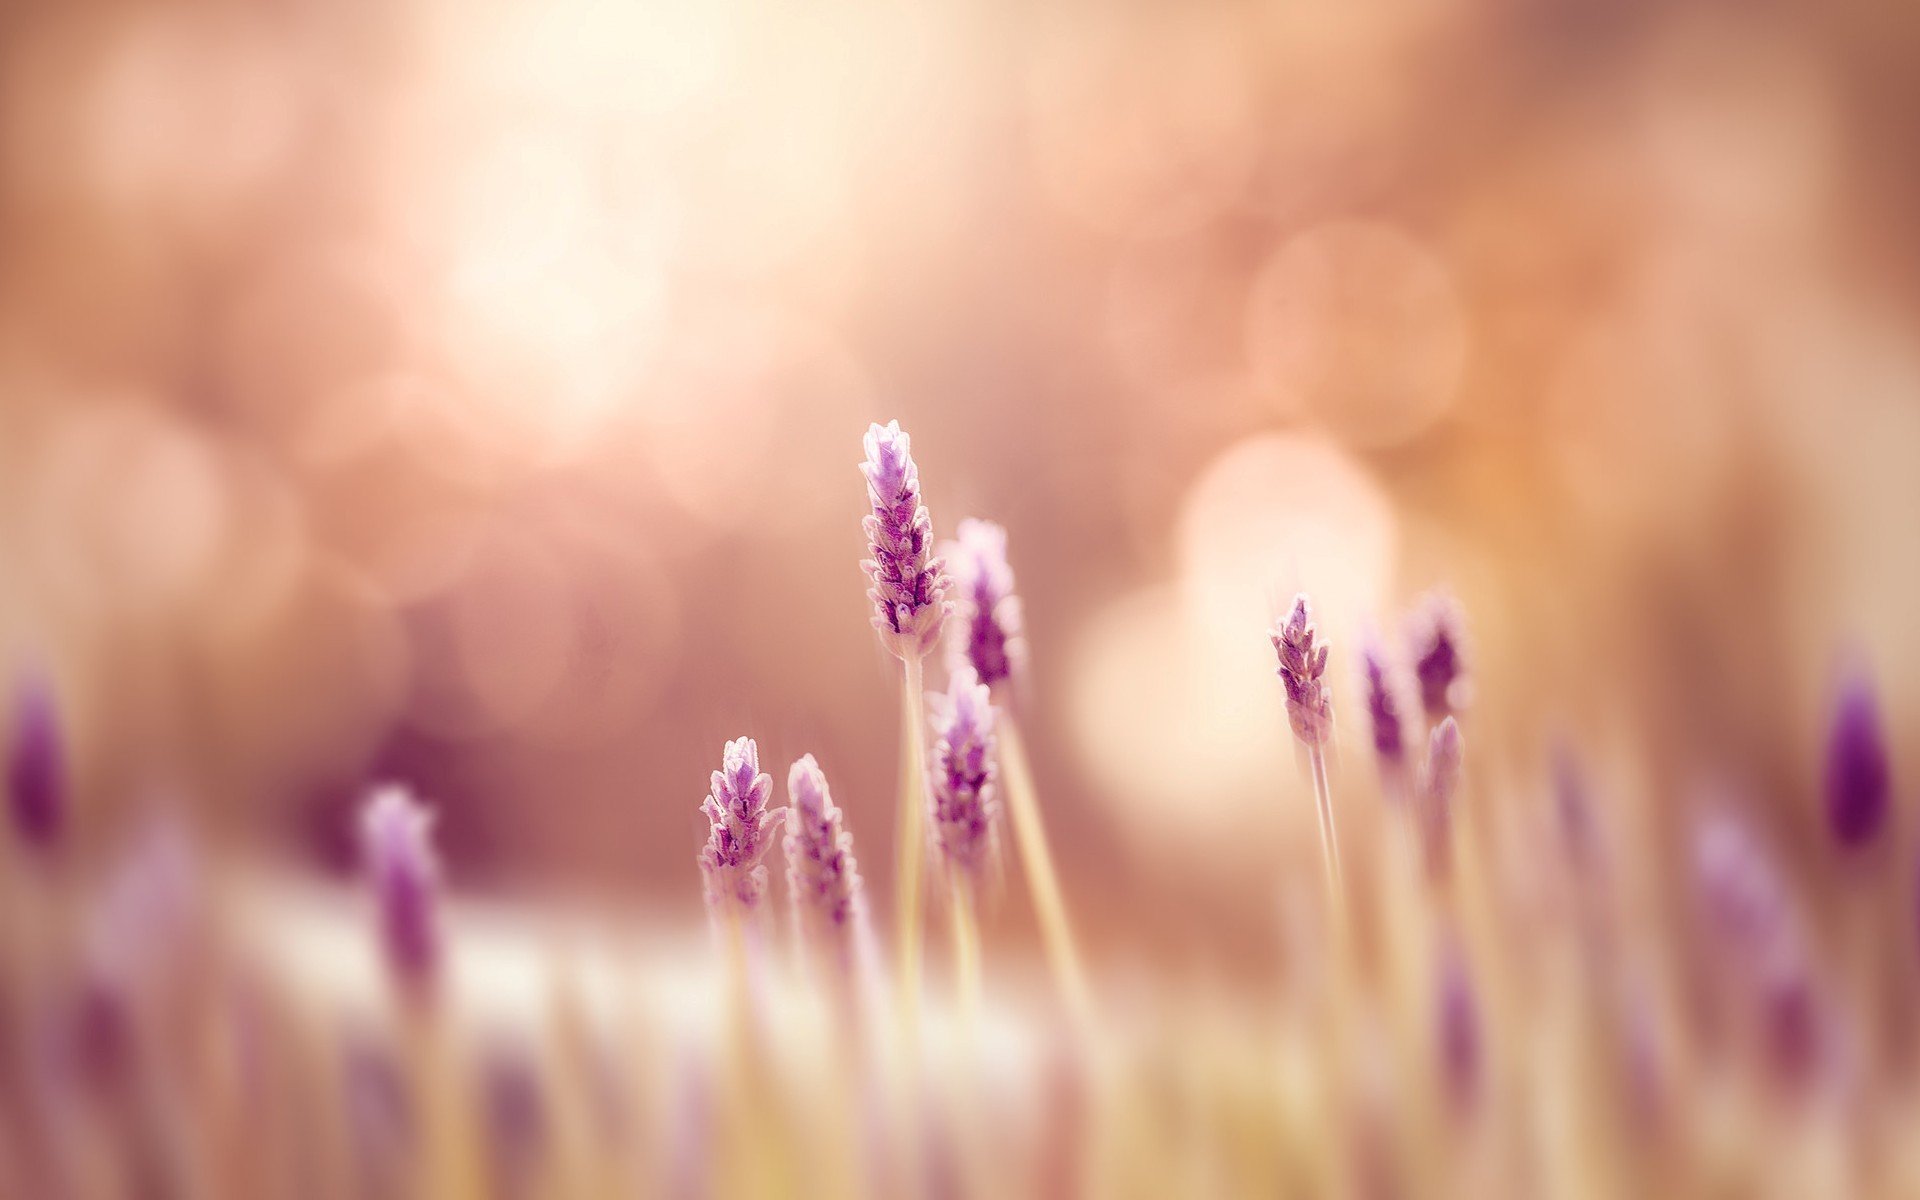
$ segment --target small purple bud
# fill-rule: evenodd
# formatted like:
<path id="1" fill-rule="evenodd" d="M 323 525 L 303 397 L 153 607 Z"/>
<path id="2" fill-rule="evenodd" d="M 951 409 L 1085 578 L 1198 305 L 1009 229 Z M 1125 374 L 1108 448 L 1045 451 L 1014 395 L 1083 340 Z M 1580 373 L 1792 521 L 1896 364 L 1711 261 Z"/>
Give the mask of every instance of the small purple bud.
<path id="1" fill-rule="evenodd" d="M 1468 685 L 1465 669 L 1461 614 L 1458 606 L 1446 593 L 1434 592 L 1422 601 L 1412 621 L 1411 654 L 1423 706 L 1429 718 L 1435 720 L 1462 710 L 1467 702 Z"/>
<path id="2" fill-rule="evenodd" d="M 812 755 L 806 755 L 794 763 L 789 772 L 784 848 L 788 863 L 788 881 L 798 923 L 805 935 L 850 961 L 863 909 L 863 896 L 851 836 L 843 827 L 843 812 L 833 803 L 826 779 Z"/>
<path id="3" fill-rule="evenodd" d="M 971 518 L 960 521 L 956 539 L 942 547 L 942 558 L 948 563 L 958 588 L 959 635 L 949 639 L 949 669 L 969 666 L 990 689 L 998 688 L 1023 670 L 1025 658 L 1021 603 L 1014 593 L 1014 577 L 1007 560 L 1007 535 L 1004 528 L 991 522 Z"/>
<path id="4" fill-rule="evenodd" d="M 65 751 L 53 689 L 43 677 L 29 674 L 15 685 L 13 731 L 8 760 L 8 785 L 9 805 L 16 834 L 23 843 L 45 852 L 60 838 L 66 822 L 68 803 L 67 770 Z"/>
<path id="5" fill-rule="evenodd" d="M 1324 678 L 1329 650 L 1325 643 L 1316 644 L 1317 631 L 1313 623 L 1308 597 L 1304 593 L 1296 596 L 1290 614 L 1269 636 L 1280 660 L 1277 672 L 1283 681 L 1290 724 L 1297 738 L 1309 748 L 1323 746 L 1332 736 L 1332 715 L 1330 693 Z"/>
<path id="6" fill-rule="evenodd" d="M 1885 824 L 1889 806 L 1889 779 L 1888 756 L 1876 697 L 1870 681 L 1863 675 L 1854 675 L 1843 684 L 1833 714 L 1827 743 L 1825 782 L 1826 814 L 1830 833 L 1839 846 L 1858 849 L 1872 842 Z"/>
<path id="7" fill-rule="evenodd" d="M 1362 644 L 1361 657 L 1365 688 L 1375 751 L 1384 769 L 1398 770 L 1405 760 L 1404 727 L 1395 675 L 1382 647 L 1370 637 Z"/>
<path id="8" fill-rule="evenodd" d="M 722 769 L 711 774 L 709 795 L 700 806 L 710 823 L 709 839 L 699 855 L 708 905 L 717 915 L 746 914 L 757 908 L 766 888 L 767 871 L 761 860 L 772 843 L 773 831 L 784 810 L 767 808 L 772 786 L 771 776 L 760 772 L 757 745 L 753 739 L 744 737 L 725 743 Z"/>
<path id="9" fill-rule="evenodd" d="M 429 985 L 437 972 L 440 958 L 438 919 L 439 864 L 431 843 L 432 813 L 416 802 L 404 787 L 395 785 L 377 789 L 363 808 L 361 821 L 363 867 L 376 900 L 381 943 L 391 972 L 404 986 L 414 990 Z"/>
<path id="10" fill-rule="evenodd" d="M 954 673 L 948 693 L 936 707 L 933 725 L 936 740 L 929 774 L 935 837 L 950 866 L 965 875 L 977 879 L 993 854 L 998 811 L 995 718 L 989 690 L 969 667 Z"/>
<path id="11" fill-rule="evenodd" d="M 922 501 L 917 469 L 910 451 L 910 440 L 895 421 L 885 426 L 871 425 L 864 439 L 865 461 L 860 467 L 866 480 L 871 513 L 862 520 L 871 556 L 860 565 L 871 581 L 868 596 L 875 609 L 873 623 L 887 649 L 903 660 L 920 660 L 937 644 L 951 603 L 946 599 L 949 583 L 942 561 L 931 554 L 933 539 L 931 520 Z"/>
<path id="12" fill-rule="evenodd" d="M 1463 773 L 1464 744 L 1457 722 L 1449 715 L 1431 733 L 1419 801 L 1418 815 L 1429 873 L 1433 879 L 1445 878 L 1451 864 L 1450 846 L 1452 809 L 1458 794 Z"/>

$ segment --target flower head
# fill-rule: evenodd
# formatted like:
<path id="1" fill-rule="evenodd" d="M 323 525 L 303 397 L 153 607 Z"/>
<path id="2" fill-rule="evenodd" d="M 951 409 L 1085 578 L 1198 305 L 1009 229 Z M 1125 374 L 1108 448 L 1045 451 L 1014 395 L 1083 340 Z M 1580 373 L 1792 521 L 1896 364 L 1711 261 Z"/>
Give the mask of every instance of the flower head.
<path id="1" fill-rule="evenodd" d="M 936 839 L 948 863 L 963 874 L 977 877 L 991 858 L 995 844 L 995 823 L 998 815 L 995 717 L 989 691 L 969 667 L 954 673 L 949 690 L 934 717 L 935 744 L 929 779 Z"/>
<path id="2" fill-rule="evenodd" d="M 863 909 L 863 896 L 851 836 L 843 827 L 843 814 L 831 798 L 826 778 L 810 753 L 794 763 L 789 772 L 785 844 L 790 892 L 800 925 L 810 936 L 845 953 L 851 950 Z"/>
<path id="3" fill-rule="evenodd" d="M 16 834 L 25 843 L 45 851 L 60 837 L 66 821 L 68 805 L 66 758 L 54 693 L 44 678 L 31 674 L 16 684 L 12 735 L 7 766 L 8 805 Z"/>
<path id="4" fill-rule="evenodd" d="M 1436 720 L 1465 708 L 1468 686 L 1465 669 L 1461 614 L 1458 606 L 1447 594 L 1434 592 L 1422 602 L 1412 621 L 1411 654 L 1423 706 L 1430 719 Z"/>
<path id="5" fill-rule="evenodd" d="M 1876 696 L 1869 680 L 1863 675 L 1853 675 L 1844 682 L 1835 707 L 1827 741 L 1825 776 L 1825 810 L 1830 834 L 1841 847 L 1861 847 L 1871 843 L 1884 826 L 1889 806 L 1889 780 L 1888 757 Z"/>
<path id="6" fill-rule="evenodd" d="M 743 736 L 724 745 L 722 769 L 711 774 L 710 794 L 700 807 L 710 822 L 709 838 L 699 857 L 709 906 L 718 914 L 745 913 L 757 907 L 766 889 L 767 871 L 761 861 L 771 843 L 772 832 L 783 810 L 766 808 L 773 784 L 770 776 L 760 772 L 756 742 Z"/>
<path id="7" fill-rule="evenodd" d="M 1388 661 L 1384 649 L 1373 639 L 1368 637 L 1361 649 L 1362 670 L 1375 751 L 1383 767 L 1397 769 L 1403 764 L 1405 756 L 1404 724 L 1401 712 L 1400 693 L 1392 666 Z"/>
<path id="8" fill-rule="evenodd" d="M 437 908 L 440 867 L 429 837 L 434 815 L 417 803 L 403 786 L 385 786 L 374 792 L 361 812 L 361 835 L 364 870 L 377 902 L 380 936 L 390 969 L 399 980 L 410 985 L 424 984 L 436 973 L 440 954 Z"/>
<path id="9" fill-rule="evenodd" d="M 957 635 L 949 639 L 951 668 L 971 667 L 983 684 L 996 689 L 1024 668 L 1025 652 L 1020 601 L 1014 593 L 1014 578 L 1007 560 L 1007 536 L 1004 528 L 991 522 L 971 518 L 960 521 L 957 538 L 942 548 L 942 555 L 958 584 L 960 621 Z"/>
<path id="10" fill-rule="evenodd" d="M 1325 643 L 1315 644 L 1317 635 L 1306 594 L 1295 597 L 1289 616 L 1269 635 L 1279 658 L 1278 673 L 1285 687 L 1289 720 L 1295 734 L 1308 748 L 1324 745 L 1332 735 L 1332 715 L 1330 693 L 1324 678 L 1329 649 Z"/>
<path id="11" fill-rule="evenodd" d="M 933 537 L 930 517 L 922 501 L 917 469 L 910 452 L 910 440 L 895 421 L 885 426 L 871 425 L 863 441 L 866 457 L 862 467 L 872 512 L 862 521 L 872 556 L 861 564 L 871 583 L 868 594 L 875 611 L 873 623 L 887 649 L 903 660 L 922 658 L 937 644 L 950 604 L 946 597 L 949 585 L 942 561 L 931 554 Z"/>

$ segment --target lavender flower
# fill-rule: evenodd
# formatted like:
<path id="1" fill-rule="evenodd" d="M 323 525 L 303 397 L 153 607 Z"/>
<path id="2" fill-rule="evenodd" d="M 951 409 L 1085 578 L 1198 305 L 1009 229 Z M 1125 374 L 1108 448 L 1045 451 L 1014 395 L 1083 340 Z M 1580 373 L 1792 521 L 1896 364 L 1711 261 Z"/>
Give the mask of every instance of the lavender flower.
<path id="1" fill-rule="evenodd" d="M 22 842 L 45 851 L 60 837 L 66 820 L 68 804 L 66 758 L 52 687 L 39 675 L 29 675 L 16 684 L 12 739 L 7 767 L 8 800 L 14 828 Z"/>
<path id="2" fill-rule="evenodd" d="M 1430 719 L 1437 720 L 1464 708 L 1468 689 L 1463 658 L 1462 620 L 1458 606 L 1447 594 L 1435 592 L 1425 599 L 1414 617 L 1411 641 L 1411 654 L 1423 706 Z"/>
<path id="3" fill-rule="evenodd" d="M 971 518 L 960 521 L 957 539 L 944 545 L 942 557 L 950 564 L 959 587 L 962 622 L 959 635 L 949 640 L 951 669 L 969 665 L 988 688 L 996 688 L 1024 669 L 1025 643 L 1022 634 L 1022 612 L 1007 557 L 1006 529 L 991 522 Z"/>
<path id="4" fill-rule="evenodd" d="M 895 421 L 885 426 L 871 425 L 863 441 L 867 461 L 862 464 L 872 513 L 862 520 L 872 556 L 860 564 L 872 583 L 868 593 L 875 609 L 873 623 L 887 649 L 903 660 L 921 660 L 937 643 L 950 605 L 946 597 L 949 585 L 942 561 L 931 555 L 932 525 L 922 501 L 917 469 L 910 452 L 910 440 Z"/>
<path id="5" fill-rule="evenodd" d="M 850 954 L 863 908 L 863 894 L 850 834 L 843 829 L 843 812 L 833 803 L 825 777 L 812 755 L 805 755 L 791 766 L 788 781 L 789 806 L 787 810 L 784 848 L 788 861 L 788 881 L 798 920 L 804 929 L 821 943 Z"/>
<path id="6" fill-rule="evenodd" d="M 1458 792 L 1463 772 L 1463 741 L 1456 721 L 1449 715 L 1431 733 L 1420 799 L 1419 818 L 1429 871 L 1436 878 L 1444 877 L 1450 865 L 1451 810 Z"/>
<path id="7" fill-rule="evenodd" d="M 361 819 L 363 865 L 376 899 L 381 940 L 390 969 L 403 984 L 418 987 L 430 981 L 437 969 L 441 951 L 436 909 L 440 869 L 430 838 L 433 814 L 415 801 L 403 786 L 378 788 L 363 808 Z"/>
<path id="8" fill-rule="evenodd" d="M 989 690 L 969 667 L 954 672 L 949 691 L 933 722 L 936 739 L 930 776 L 933 816 L 937 840 L 949 864 L 966 875 L 977 878 L 994 851 L 994 826 L 999 809 L 996 784 L 994 714 Z"/>
<path id="9" fill-rule="evenodd" d="M 1308 598 L 1302 594 L 1296 596 L 1289 617 L 1269 635 L 1279 658 L 1278 673 L 1286 687 L 1288 719 L 1295 734 L 1309 749 L 1323 746 L 1332 736 L 1332 717 L 1330 693 L 1324 679 L 1329 649 L 1326 644 L 1315 645 L 1317 631 L 1312 621 Z"/>
<path id="10" fill-rule="evenodd" d="M 711 774 L 711 794 L 700 807 L 710 822 L 710 836 L 699 857 L 709 906 L 718 914 L 746 913 L 756 908 L 765 891 L 768 870 L 760 863 L 770 844 L 771 833 L 784 810 L 766 808 L 772 787 L 771 776 L 760 772 L 755 740 L 743 737 L 725 743 L 722 769 Z"/>
<path id="11" fill-rule="evenodd" d="M 1369 637 L 1361 649 L 1362 669 L 1375 750 L 1384 769 L 1397 770 L 1404 764 L 1405 753 L 1403 721 L 1400 710 L 1400 697 L 1392 669 L 1378 643 Z"/>
<path id="12" fill-rule="evenodd" d="M 1860 848 L 1872 842 L 1885 824 L 1889 806 L 1889 779 L 1888 758 L 1876 696 L 1868 678 L 1855 674 L 1844 683 L 1835 707 L 1826 749 L 1825 797 L 1828 828 L 1835 842 L 1846 848 Z"/>

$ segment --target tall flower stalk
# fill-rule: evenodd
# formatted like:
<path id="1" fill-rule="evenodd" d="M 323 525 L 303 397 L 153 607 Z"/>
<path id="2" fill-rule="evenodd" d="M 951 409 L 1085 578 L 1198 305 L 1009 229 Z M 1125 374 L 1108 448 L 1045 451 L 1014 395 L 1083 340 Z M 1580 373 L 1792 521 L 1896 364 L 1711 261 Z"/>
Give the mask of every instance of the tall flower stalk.
<path id="1" fill-rule="evenodd" d="M 948 639 L 951 670 L 971 669 L 998 702 L 999 756 L 1014 837 L 1052 975 L 1068 1012 L 1082 1029 L 1091 1011 L 1091 1001 L 1042 818 L 1037 790 L 1014 713 L 1015 693 L 1023 681 L 1028 657 L 1021 608 L 1007 554 L 1007 534 L 1003 527 L 980 519 L 961 520 L 956 539 L 942 548 L 957 586 L 956 620 Z"/>
<path id="2" fill-rule="evenodd" d="M 997 821 L 999 813 L 995 718 L 990 692 L 970 666 L 957 669 L 936 714 L 935 741 L 929 781 L 935 838 L 952 889 L 956 970 L 963 998 L 971 1012 L 978 993 L 979 957 L 975 900 L 997 851 Z"/>
<path id="3" fill-rule="evenodd" d="M 1284 683 L 1289 724 L 1307 754 L 1311 772 L 1324 861 L 1330 888 L 1338 902 L 1343 888 L 1338 839 L 1333 815 L 1325 750 L 1332 737 L 1333 722 L 1330 691 L 1324 678 L 1330 648 L 1323 642 L 1316 643 L 1317 635 L 1306 594 L 1297 595 L 1287 618 L 1269 635 L 1279 659 L 1278 673 Z"/>
<path id="4" fill-rule="evenodd" d="M 949 585 L 942 562 L 932 554 L 933 534 L 909 440 L 896 422 L 871 425 L 864 438 L 865 461 L 861 465 L 871 511 L 862 521 L 871 554 L 861 565 L 870 582 L 868 597 L 874 608 L 872 622 L 884 646 L 903 663 L 903 733 L 905 744 L 897 834 L 897 969 L 909 1026 L 918 985 L 921 930 L 921 864 L 925 852 L 922 814 L 927 802 L 922 764 L 924 737 L 922 726 L 924 658 L 938 642 L 950 605 L 946 597 Z"/>

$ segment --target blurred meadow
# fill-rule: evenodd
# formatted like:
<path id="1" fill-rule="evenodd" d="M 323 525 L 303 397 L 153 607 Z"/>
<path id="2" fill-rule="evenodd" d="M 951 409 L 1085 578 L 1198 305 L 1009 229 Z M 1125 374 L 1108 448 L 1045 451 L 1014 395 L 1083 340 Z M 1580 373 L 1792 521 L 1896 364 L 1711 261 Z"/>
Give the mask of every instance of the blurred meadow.
<path id="1" fill-rule="evenodd" d="M 770 1195 L 1895 1196 L 1920 1194 L 1920 621 L 1920 7 L 1895 1 L 920 4 L 450 0 L 115 3 L 0 1 L 0 677 L 9 820 L 0 881 L 0 1196 Z M 1026 656 L 991 692 L 998 738 L 985 809 L 998 864 L 961 888 L 937 806 L 926 846 L 901 821 L 929 804 L 965 705 L 903 738 L 903 664 L 875 634 L 862 434 L 898 419 L 938 543 L 975 517 L 1004 526 Z M 857 968 L 819 969 L 774 835 L 764 898 L 735 912 L 696 859 L 730 797 L 730 740 L 750 736 L 782 806 L 795 759 L 818 758 L 865 880 Z M 1275 661 L 1297 593 L 1309 595 L 1333 716 L 1324 738 Z M 1442 702 L 1419 696 L 1438 611 L 1462 666 Z M 426 807 L 431 828 L 376 824 L 368 798 L 394 785 Z M 1384 758 L 1373 692 L 1400 699 L 1404 756 Z M 943 636 L 965 657 L 968 575 Z M 932 651 L 924 691 L 949 692 L 948 652 Z"/>

